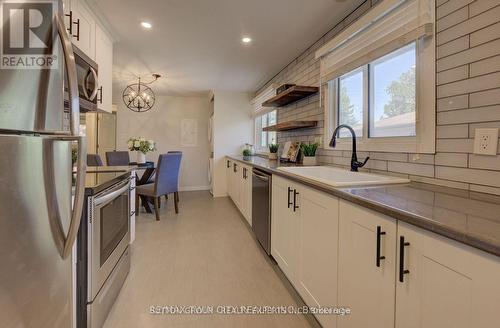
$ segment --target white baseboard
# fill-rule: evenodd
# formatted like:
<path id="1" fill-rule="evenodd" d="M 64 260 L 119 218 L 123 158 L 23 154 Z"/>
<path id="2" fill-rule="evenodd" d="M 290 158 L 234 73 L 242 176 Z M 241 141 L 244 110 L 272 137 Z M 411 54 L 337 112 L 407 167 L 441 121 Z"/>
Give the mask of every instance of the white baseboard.
<path id="1" fill-rule="evenodd" d="M 179 191 L 197 191 L 210 190 L 210 186 L 184 186 L 179 188 Z"/>

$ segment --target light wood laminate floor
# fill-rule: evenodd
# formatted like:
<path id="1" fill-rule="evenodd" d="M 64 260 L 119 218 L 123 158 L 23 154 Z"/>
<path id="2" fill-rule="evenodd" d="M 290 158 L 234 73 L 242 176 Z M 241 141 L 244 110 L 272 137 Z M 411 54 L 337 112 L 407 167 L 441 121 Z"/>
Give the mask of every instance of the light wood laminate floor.
<path id="1" fill-rule="evenodd" d="M 243 219 L 229 198 L 212 198 L 207 191 L 180 193 L 180 213 L 175 215 L 171 196 L 167 204 L 162 199 L 161 214 L 161 221 L 155 221 L 154 214 L 146 214 L 143 209 L 137 218 L 136 231 L 136 240 L 131 249 L 132 255 L 131 271 L 105 324 L 105 328 L 148 327 L 184 327 L 188 328 L 233 327 L 283 327 L 290 328 L 315 326 L 311 319 L 301 315 L 156 315 L 149 314 L 150 306 L 180 305 L 209 305 L 214 307 L 215 312 L 217 305 L 297 305 L 295 294 L 289 290 L 272 263 L 264 255 Z"/>

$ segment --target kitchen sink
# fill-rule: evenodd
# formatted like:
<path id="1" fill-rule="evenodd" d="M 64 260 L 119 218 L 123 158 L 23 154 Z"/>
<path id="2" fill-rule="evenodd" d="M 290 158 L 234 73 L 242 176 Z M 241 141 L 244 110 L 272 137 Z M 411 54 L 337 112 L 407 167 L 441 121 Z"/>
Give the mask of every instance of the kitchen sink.
<path id="1" fill-rule="evenodd" d="M 354 172 L 339 168 L 324 166 L 312 166 L 308 167 L 280 167 L 277 169 L 296 175 L 330 185 L 334 187 L 365 186 L 373 185 L 394 184 L 409 183 L 409 179 L 395 177 L 361 172 Z"/>

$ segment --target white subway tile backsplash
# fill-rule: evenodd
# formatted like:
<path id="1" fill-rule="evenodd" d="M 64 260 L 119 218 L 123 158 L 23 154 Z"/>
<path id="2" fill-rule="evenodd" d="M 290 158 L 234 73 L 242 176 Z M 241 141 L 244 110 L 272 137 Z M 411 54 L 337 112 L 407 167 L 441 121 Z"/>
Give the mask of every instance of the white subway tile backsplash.
<path id="1" fill-rule="evenodd" d="M 436 139 L 436 152 L 461 153 L 472 153 L 473 149 L 473 139 Z"/>
<path id="2" fill-rule="evenodd" d="M 471 136 L 475 136 L 475 129 L 480 128 L 496 128 L 500 129 L 500 121 L 493 121 L 489 122 L 469 124 L 469 135 Z"/>
<path id="3" fill-rule="evenodd" d="M 409 178 L 413 181 L 441 186 L 453 188 L 466 190 L 469 188 L 469 184 L 460 182 L 452 181 L 426 177 L 418 176 L 410 176 Z"/>
<path id="4" fill-rule="evenodd" d="M 490 25 L 498 22 L 498 18 L 500 15 L 500 7 L 495 7 L 495 8 L 473 17 L 467 20 L 437 34 L 437 44 L 440 45 L 450 41 L 458 38 L 464 35 L 469 34 L 480 29 Z"/>
<path id="5" fill-rule="evenodd" d="M 491 194 L 500 195 L 500 188 L 491 187 L 482 185 L 477 185 L 471 184 L 470 186 L 470 190 L 472 191 Z"/>
<path id="6" fill-rule="evenodd" d="M 437 115 L 437 121 L 438 125 L 481 122 L 496 121 L 500 121 L 500 105 L 496 105 L 494 106 L 480 107 L 471 109 L 455 110 L 454 111 L 440 112 Z"/>
<path id="7" fill-rule="evenodd" d="M 456 96 L 439 99 L 437 101 L 437 111 L 444 111 L 460 109 L 468 108 L 469 104 L 469 95 L 458 95 L 460 96 Z"/>
<path id="8" fill-rule="evenodd" d="M 443 166 L 436 166 L 436 178 L 451 180 L 475 184 L 484 185 L 495 187 L 500 187 L 500 171 L 485 170 L 481 170 L 468 168 L 459 168 Z"/>
<path id="9" fill-rule="evenodd" d="M 437 91 L 438 98 L 442 98 L 452 96 L 468 93 L 476 92 L 489 89 L 498 88 L 500 87 L 500 72 L 492 73 L 493 74 L 484 75 L 460 81 L 447 84 L 446 85 L 438 86 Z"/>
<path id="10" fill-rule="evenodd" d="M 437 47 L 437 53 L 436 51 L 437 59 L 438 59 L 457 53 L 465 50 L 469 48 L 470 40 L 470 39 L 469 35 L 467 35 L 462 37 L 444 44 Z"/>
<path id="11" fill-rule="evenodd" d="M 437 126 L 436 131 L 436 135 L 438 139 L 442 139 L 463 138 L 468 138 L 469 136 L 469 126 L 466 124 L 462 124 L 458 125 L 449 125 Z"/>
<path id="12" fill-rule="evenodd" d="M 408 160 L 408 154 L 404 153 L 397 153 L 377 152 L 370 152 L 370 157 L 371 159 L 380 160 L 392 161 L 401 162 L 407 162 Z"/>
<path id="13" fill-rule="evenodd" d="M 469 9 L 470 7 L 470 13 L 471 17 L 479 14 L 483 12 L 496 6 L 500 5 L 500 0 L 480 0 L 478 1 L 474 1 L 474 2 L 470 4 Z"/>
<path id="14" fill-rule="evenodd" d="M 451 0 L 443 4 L 436 9 L 436 18 L 439 19 L 445 16 L 450 14 L 455 11 L 465 6 L 474 1 L 475 0 Z"/>
<path id="15" fill-rule="evenodd" d="M 500 87 L 499 89 L 495 89 L 484 91 L 474 93 L 470 94 L 470 107 L 478 107 L 492 105 L 500 104 Z"/>
<path id="16" fill-rule="evenodd" d="M 429 164 L 434 164 L 434 155 L 426 154 L 408 154 L 409 156 L 409 161 L 410 163 Z"/>
<path id="17" fill-rule="evenodd" d="M 500 156 L 487 156 L 483 155 L 469 154 L 469 168 L 486 169 L 496 170 L 500 171 Z"/>
<path id="18" fill-rule="evenodd" d="M 468 19 L 468 15 L 469 11 L 468 7 L 464 7 L 440 19 L 436 22 L 436 31 L 439 32 L 458 24 Z"/>
<path id="19" fill-rule="evenodd" d="M 492 57 L 476 62 L 470 64 L 470 76 L 472 77 L 491 73 L 500 71 L 500 55 L 498 56 Z M 499 28 L 500 30 L 500 25 Z"/>
<path id="20" fill-rule="evenodd" d="M 434 165 L 416 164 L 412 163 L 392 162 L 388 162 L 388 170 L 390 171 L 407 174 L 414 175 L 432 177 L 434 177 Z"/>
<path id="21" fill-rule="evenodd" d="M 437 60 L 437 70 L 438 72 L 446 70 L 477 61 L 496 55 L 500 53 L 500 39 L 482 44 L 476 47 L 471 48 L 451 55 Z"/>
<path id="22" fill-rule="evenodd" d="M 437 165 L 448 166 L 463 167 L 467 167 L 468 165 L 468 154 L 462 153 L 437 153 L 435 156 L 435 164 Z"/>
<path id="23" fill-rule="evenodd" d="M 447 84 L 448 83 L 466 79 L 469 77 L 469 67 L 468 65 L 464 65 L 459 67 L 443 71 L 438 73 L 437 76 L 437 85 Z"/>
<path id="24" fill-rule="evenodd" d="M 484 28 L 475 32 L 470 35 L 470 46 L 472 47 L 500 38 L 500 23 L 498 23 Z"/>

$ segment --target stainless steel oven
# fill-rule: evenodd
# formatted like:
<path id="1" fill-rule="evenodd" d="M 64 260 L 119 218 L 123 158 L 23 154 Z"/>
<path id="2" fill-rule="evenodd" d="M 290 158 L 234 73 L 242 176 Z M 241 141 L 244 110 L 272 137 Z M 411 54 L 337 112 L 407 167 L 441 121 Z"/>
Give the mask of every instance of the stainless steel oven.
<path id="1" fill-rule="evenodd" d="M 78 48 L 74 46 L 73 47 L 77 72 L 78 88 L 80 103 L 80 111 L 84 112 L 97 110 L 97 104 L 100 98 L 102 98 L 102 90 L 98 86 L 98 64 L 94 61 Z M 65 97 L 66 101 L 68 98 L 67 91 L 66 89 Z"/>
<path id="2" fill-rule="evenodd" d="M 93 199 L 93 206 L 91 219 L 89 220 L 90 230 L 88 243 L 89 265 L 90 275 L 92 279 L 91 290 L 90 296 L 94 299 L 115 266 L 128 245 L 130 237 L 129 224 L 130 213 L 129 196 L 130 180 L 128 179 L 94 196 Z"/>
<path id="3" fill-rule="evenodd" d="M 78 286 L 80 290 L 78 304 L 78 327 L 102 327 L 105 320 L 130 270 L 130 254 L 128 246 L 130 241 L 130 179 L 128 176 L 122 180 L 94 195 L 87 197 L 87 222 L 82 226 L 80 235 L 82 242 L 78 244 L 83 250 L 78 254 L 81 259 L 78 272 Z"/>

